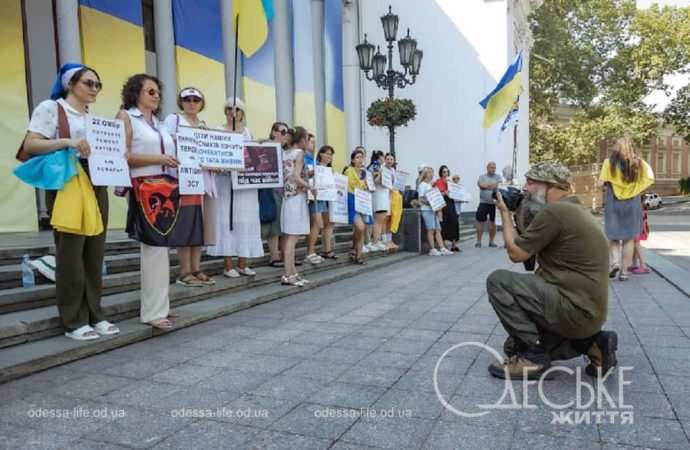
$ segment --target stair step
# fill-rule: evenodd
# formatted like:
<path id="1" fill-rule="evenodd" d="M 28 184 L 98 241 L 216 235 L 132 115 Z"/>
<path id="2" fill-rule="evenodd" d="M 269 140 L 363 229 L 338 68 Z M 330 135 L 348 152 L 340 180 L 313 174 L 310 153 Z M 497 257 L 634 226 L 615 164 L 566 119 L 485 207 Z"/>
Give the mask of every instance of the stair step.
<path id="1" fill-rule="evenodd" d="M 117 322 L 121 332 L 118 336 L 104 337 L 94 341 L 75 341 L 60 335 L 0 349 L 0 384 L 45 369 L 136 342 L 230 314 L 245 309 L 322 286 L 412 258 L 418 254 L 401 252 L 383 257 L 371 259 L 367 266 L 335 263 L 331 268 L 312 273 L 309 277 L 311 283 L 302 288 L 288 287 L 275 283 L 252 286 L 226 296 L 224 292 L 215 292 L 213 297 L 176 307 L 176 312 L 181 315 L 176 321 L 176 329 L 171 331 L 156 330 L 138 322 L 138 317 Z"/>
<path id="2" fill-rule="evenodd" d="M 63 329 L 56 307 L 51 305 L 33 309 L 14 312 L 0 315 L 0 348 L 6 347 L 40 339 L 62 333 Z M 172 306 L 178 306 L 202 300 L 214 296 L 267 284 L 277 284 L 282 276 L 282 268 L 266 267 L 260 269 L 255 277 L 244 277 L 233 279 L 217 277 L 215 286 L 193 287 L 187 287 L 171 284 L 169 296 Z M 102 296 L 102 305 L 103 311 L 107 318 L 112 321 L 138 316 L 140 305 L 140 291 L 137 284 L 135 289 L 108 295 Z M 299 271 L 308 277 L 312 274 L 349 264 L 345 248 L 345 253 L 340 253 L 338 260 L 327 260 L 318 265 L 305 264 Z M 383 252 L 373 253 L 372 258 L 383 256 Z"/>

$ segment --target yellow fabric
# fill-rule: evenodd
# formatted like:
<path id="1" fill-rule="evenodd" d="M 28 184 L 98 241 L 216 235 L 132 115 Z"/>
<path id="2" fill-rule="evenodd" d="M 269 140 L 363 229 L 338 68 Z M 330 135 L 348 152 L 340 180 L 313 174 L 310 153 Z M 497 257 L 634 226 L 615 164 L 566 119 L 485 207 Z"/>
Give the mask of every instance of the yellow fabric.
<path id="1" fill-rule="evenodd" d="M 268 36 L 268 24 L 263 5 L 261 0 L 233 0 L 233 30 L 239 14 L 239 34 L 238 38 L 239 46 L 245 56 L 250 57 L 263 46 Z"/>
<path id="2" fill-rule="evenodd" d="M 621 171 L 615 170 L 613 174 L 611 172 L 609 159 L 607 158 L 602 165 L 599 180 L 610 183 L 613 188 L 615 197 L 620 200 L 626 200 L 634 197 L 642 193 L 654 183 L 654 175 L 650 166 L 643 160 L 641 160 L 642 172 L 636 181 L 631 183 L 627 182 L 623 179 L 623 175 Z"/>
<path id="3" fill-rule="evenodd" d="M 348 178 L 348 193 L 354 193 L 355 189 L 368 190 L 368 186 L 367 185 L 366 180 L 361 180 L 359 176 L 358 170 L 351 166 L 346 169 L 345 174 Z"/>
<path id="4" fill-rule="evenodd" d="M 401 193 L 394 189 L 391 193 L 390 204 L 391 210 L 390 227 L 391 233 L 397 233 L 398 231 L 402 216 L 403 206 L 403 199 Z"/>
<path id="5" fill-rule="evenodd" d="M 71 179 L 57 194 L 52 213 L 51 224 L 57 231 L 87 236 L 94 236 L 103 233 L 103 225 L 101 215 L 92 185 L 84 169 L 77 163 L 78 174 Z"/>
<path id="6" fill-rule="evenodd" d="M 515 77 L 491 98 L 487 105 L 484 116 L 483 124 L 483 128 L 489 128 L 497 121 L 505 117 L 509 113 L 513 106 L 522 89 L 522 80 L 521 73 L 517 73 Z"/>

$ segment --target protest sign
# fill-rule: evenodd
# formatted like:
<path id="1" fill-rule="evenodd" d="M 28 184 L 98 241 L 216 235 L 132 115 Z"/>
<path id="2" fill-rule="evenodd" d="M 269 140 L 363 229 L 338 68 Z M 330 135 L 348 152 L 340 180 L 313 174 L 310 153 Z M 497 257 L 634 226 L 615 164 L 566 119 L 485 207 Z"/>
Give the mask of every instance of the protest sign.
<path id="1" fill-rule="evenodd" d="M 336 174 L 334 177 L 334 182 L 336 193 L 336 199 L 329 202 L 329 215 L 331 223 L 336 223 L 347 224 L 349 221 L 348 194 L 348 177 L 343 175 Z"/>
<path id="2" fill-rule="evenodd" d="M 426 193 L 425 196 L 429 203 L 431 207 L 435 212 L 441 209 L 447 205 L 441 193 L 437 188 L 433 188 Z"/>
<path id="3" fill-rule="evenodd" d="M 382 170 L 381 184 L 388 189 L 394 189 L 394 178 L 395 172 L 392 170 L 385 167 L 383 167 Z"/>
<path id="4" fill-rule="evenodd" d="M 252 142 L 245 143 L 244 156 L 244 170 L 232 172 L 233 184 L 233 188 L 240 190 L 245 189 L 278 188 L 283 187 L 283 175 L 282 152 L 280 144 L 269 142 L 261 144 Z"/>
<path id="5" fill-rule="evenodd" d="M 199 164 L 204 167 L 229 170 L 234 169 L 245 169 L 244 154 L 244 137 L 242 134 L 230 133 L 222 131 L 190 128 L 192 135 L 195 139 L 197 144 Z M 178 132 L 178 136 L 184 129 L 182 126 Z"/>
<path id="6" fill-rule="evenodd" d="M 398 191 L 403 192 L 405 191 L 406 182 L 409 175 L 410 174 L 406 172 L 401 170 L 397 170 L 394 179 L 394 186 Z"/>
<path id="7" fill-rule="evenodd" d="M 370 192 L 363 190 L 359 189 L 355 189 L 355 211 L 366 216 L 370 216 L 373 215 L 372 202 L 372 196 Z"/>
<path id="8" fill-rule="evenodd" d="M 92 149 L 89 158 L 89 170 L 92 184 L 96 186 L 131 186 L 131 183 L 128 164 L 124 156 L 125 152 L 125 136 L 124 121 L 117 119 L 107 119 L 87 114 L 86 121 L 86 139 Z"/>
<path id="9" fill-rule="evenodd" d="M 337 196 L 334 175 L 333 171 L 331 167 L 317 165 L 314 168 L 314 185 L 317 191 L 316 198 L 318 200 L 331 201 L 336 200 Z"/>

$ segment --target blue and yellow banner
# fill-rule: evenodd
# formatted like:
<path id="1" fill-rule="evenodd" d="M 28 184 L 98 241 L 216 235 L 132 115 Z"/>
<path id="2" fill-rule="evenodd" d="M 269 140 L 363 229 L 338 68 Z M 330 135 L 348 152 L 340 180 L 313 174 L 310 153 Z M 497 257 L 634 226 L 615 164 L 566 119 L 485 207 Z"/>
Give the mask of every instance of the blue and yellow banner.
<path id="1" fill-rule="evenodd" d="M 483 128 L 488 128 L 496 122 L 507 115 L 513 107 L 522 90 L 522 66 L 523 64 L 522 53 L 519 53 L 514 61 L 508 68 L 497 85 L 480 103 L 485 112 L 483 123 Z"/>
<path id="2" fill-rule="evenodd" d="M 295 125 L 303 126 L 312 133 L 316 134 L 316 109 L 314 89 L 314 63 L 313 50 L 311 0 L 292 0 L 291 14 L 292 18 L 293 69 L 295 89 L 294 96 L 294 119 Z"/>
<path id="3" fill-rule="evenodd" d="M 3 144 L 3 154 L 0 160 L 0 205 L 5 214 L 0 215 L 0 232 L 36 231 L 38 226 L 35 191 L 11 174 L 16 165 L 15 154 L 25 134 L 29 118 L 26 81 L 26 66 L 24 56 L 24 40 L 21 5 L 22 0 L 8 0 L 3 3 L 3 13 L 0 17 L 0 52 L 3 56 L 0 74 L 0 101 L 3 106 L 0 110 L 0 140 Z"/>
<path id="4" fill-rule="evenodd" d="M 336 152 L 333 165 L 338 169 L 349 163 L 349 153 L 351 149 L 346 149 L 346 125 L 344 107 L 343 76 L 342 31 L 342 0 L 325 0 L 324 32 L 325 38 L 325 65 L 326 95 L 326 127 L 327 131 L 326 142 L 334 148 Z"/>

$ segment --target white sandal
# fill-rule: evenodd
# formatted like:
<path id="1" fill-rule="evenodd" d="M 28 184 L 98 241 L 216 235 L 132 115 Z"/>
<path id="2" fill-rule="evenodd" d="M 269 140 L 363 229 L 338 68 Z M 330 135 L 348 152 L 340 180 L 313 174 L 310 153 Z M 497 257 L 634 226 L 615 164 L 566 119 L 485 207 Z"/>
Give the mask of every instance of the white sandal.
<path id="1" fill-rule="evenodd" d="M 93 327 L 95 332 L 102 336 L 107 336 L 114 335 L 120 333 L 119 328 L 113 324 L 105 320 L 96 323 Z"/>
<path id="2" fill-rule="evenodd" d="M 98 339 L 100 337 L 98 333 L 89 325 L 85 325 L 75 330 L 66 332 L 65 331 L 65 336 L 75 340 L 82 341 L 86 341 Z"/>

